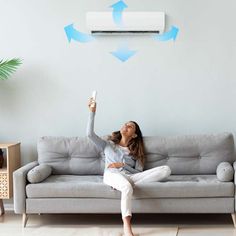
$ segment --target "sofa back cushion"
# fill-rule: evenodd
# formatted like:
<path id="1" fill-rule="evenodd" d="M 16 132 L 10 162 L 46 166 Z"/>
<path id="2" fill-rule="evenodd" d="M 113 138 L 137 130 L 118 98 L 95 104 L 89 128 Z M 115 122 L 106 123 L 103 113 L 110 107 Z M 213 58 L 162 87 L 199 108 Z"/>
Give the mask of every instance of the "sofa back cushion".
<path id="1" fill-rule="evenodd" d="M 86 137 L 81 138 L 79 137 L 69 137 L 71 138 L 63 137 L 59 137 L 45 136 L 40 138 L 39 138 L 37 146 L 38 154 L 38 161 L 41 165 L 42 163 L 51 165 L 53 174 L 71 174 L 92 175 L 103 174 L 104 164 L 104 154 Z"/>
<path id="2" fill-rule="evenodd" d="M 232 133 L 221 133 L 219 134 L 197 135 L 184 135 L 168 137 L 144 137 L 144 143 L 145 143 L 147 162 L 146 160 L 145 170 L 156 166 L 167 165 L 170 167 L 172 174 L 216 174 L 216 171 L 218 164 L 224 161 L 232 163 L 235 159 L 234 150 L 234 141 Z"/>
<path id="3" fill-rule="evenodd" d="M 168 165 L 171 169 L 171 174 L 216 174 L 216 168 L 219 163 L 224 161 L 232 163 L 235 159 L 234 150 L 234 144 L 233 135 L 229 133 L 220 133 L 222 134 L 202 135 L 185 135 L 168 137 L 150 136 L 144 136 L 144 142 L 147 161 L 146 159 L 145 169 L 149 169 L 153 167 L 164 165 Z M 47 164 L 51 166 L 53 174 L 61 174 L 102 175 L 104 168 L 104 153 L 99 150 L 87 137 L 69 137 L 59 137 L 45 136 L 40 138 L 39 138 L 37 146 L 38 152 L 38 160 L 40 164 Z M 107 136 L 103 136 L 105 140 Z"/>

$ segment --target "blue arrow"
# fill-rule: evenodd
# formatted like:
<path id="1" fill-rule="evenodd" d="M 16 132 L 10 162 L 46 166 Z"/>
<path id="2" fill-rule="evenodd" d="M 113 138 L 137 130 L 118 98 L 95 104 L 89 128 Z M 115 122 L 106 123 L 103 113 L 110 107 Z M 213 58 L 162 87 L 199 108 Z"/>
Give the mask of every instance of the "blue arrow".
<path id="1" fill-rule="evenodd" d="M 125 8 L 129 7 L 121 0 L 116 3 L 110 6 L 111 7 L 113 8 L 113 19 L 115 23 L 119 26 L 122 26 L 122 12 L 124 9 Z"/>
<path id="2" fill-rule="evenodd" d="M 69 42 L 71 42 L 71 39 L 73 39 L 80 42 L 88 42 L 94 40 L 95 40 L 95 38 L 88 34 L 82 33 L 78 31 L 75 28 L 74 30 L 73 24 L 71 24 L 64 27 L 64 29 L 66 34 Z"/>
<path id="3" fill-rule="evenodd" d="M 154 39 L 161 41 L 167 41 L 172 39 L 175 40 L 177 36 L 179 29 L 177 27 L 173 26 L 172 26 L 170 30 L 170 31 L 164 33 L 160 35 L 156 35 L 155 34 Z"/>
<path id="4" fill-rule="evenodd" d="M 110 52 L 110 53 L 117 58 L 123 62 L 127 61 L 127 60 L 131 57 L 138 51 L 134 51 L 127 49 L 129 48 L 122 46 L 124 47 L 120 47 L 116 50 L 118 51 Z"/>

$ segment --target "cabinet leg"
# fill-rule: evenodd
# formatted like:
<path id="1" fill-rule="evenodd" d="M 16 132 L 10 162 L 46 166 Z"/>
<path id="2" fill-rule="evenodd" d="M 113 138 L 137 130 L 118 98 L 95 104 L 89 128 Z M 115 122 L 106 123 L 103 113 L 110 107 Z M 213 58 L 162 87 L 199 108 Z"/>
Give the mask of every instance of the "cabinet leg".
<path id="1" fill-rule="evenodd" d="M 234 213 L 231 214 L 234 225 L 235 229 L 236 227 L 236 214 Z"/>
<path id="2" fill-rule="evenodd" d="M 22 226 L 25 227 L 26 227 L 26 222 L 27 224 L 28 217 L 26 213 L 23 213 L 22 218 Z"/>
<path id="3" fill-rule="evenodd" d="M 4 208 L 3 201 L 4 200 L 0 199 L 0 215 L 3 215 L 5 212 Z"/>

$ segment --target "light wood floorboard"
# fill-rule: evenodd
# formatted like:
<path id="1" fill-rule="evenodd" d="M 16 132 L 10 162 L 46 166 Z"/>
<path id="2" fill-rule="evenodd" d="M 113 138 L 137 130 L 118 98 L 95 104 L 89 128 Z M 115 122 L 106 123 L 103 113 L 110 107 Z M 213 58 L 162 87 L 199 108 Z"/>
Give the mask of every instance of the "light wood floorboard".
<path id="1" fill-rule="evenodd" d="M 30 215 L 25 229 L 22 226 L 22 215 L 17 215 L 10 211 L 6 211 L 5 215 L 0 216 L 0 236 L 10 236 L 14 235 L 21 236 L 45 236 L 43 235 L 57 236 L 122 236 L 122 222 L 119 214 L 110 215 L 102 214 L 52 214 Z M 230 214 L 134 214 L 132 219 L 133 229 L 136 236 L 177 236 L 214 236 L 236 236 L 236 230 L 233 224 L 232 219 Z"/>

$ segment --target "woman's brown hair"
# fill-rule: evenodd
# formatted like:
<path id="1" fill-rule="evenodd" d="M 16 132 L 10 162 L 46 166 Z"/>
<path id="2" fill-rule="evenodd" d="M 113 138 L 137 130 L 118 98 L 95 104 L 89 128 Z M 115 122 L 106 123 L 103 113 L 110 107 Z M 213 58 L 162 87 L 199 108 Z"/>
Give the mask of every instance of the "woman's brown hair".
<path id="1" fill-rule="evenodd" d="M 144 166 L 145 160 L 145 151 L 143 139 L 142 133 L 138 124 L 134 121 L 129 121 L 135 124 L 135 132 L 137 136 L 136 137 L 131 139 L 129 142 L 127 147 L 128 147 L 130 151 L 130 155 L 134 156 L 142 165 L 143 166 Z M 108 140 L 110 140 L 114 142 L 115 144 L 119 144 L 120 141 L 122 136 L 121 135 L 120 131 L 114 131 L 108 138 Z"/>

